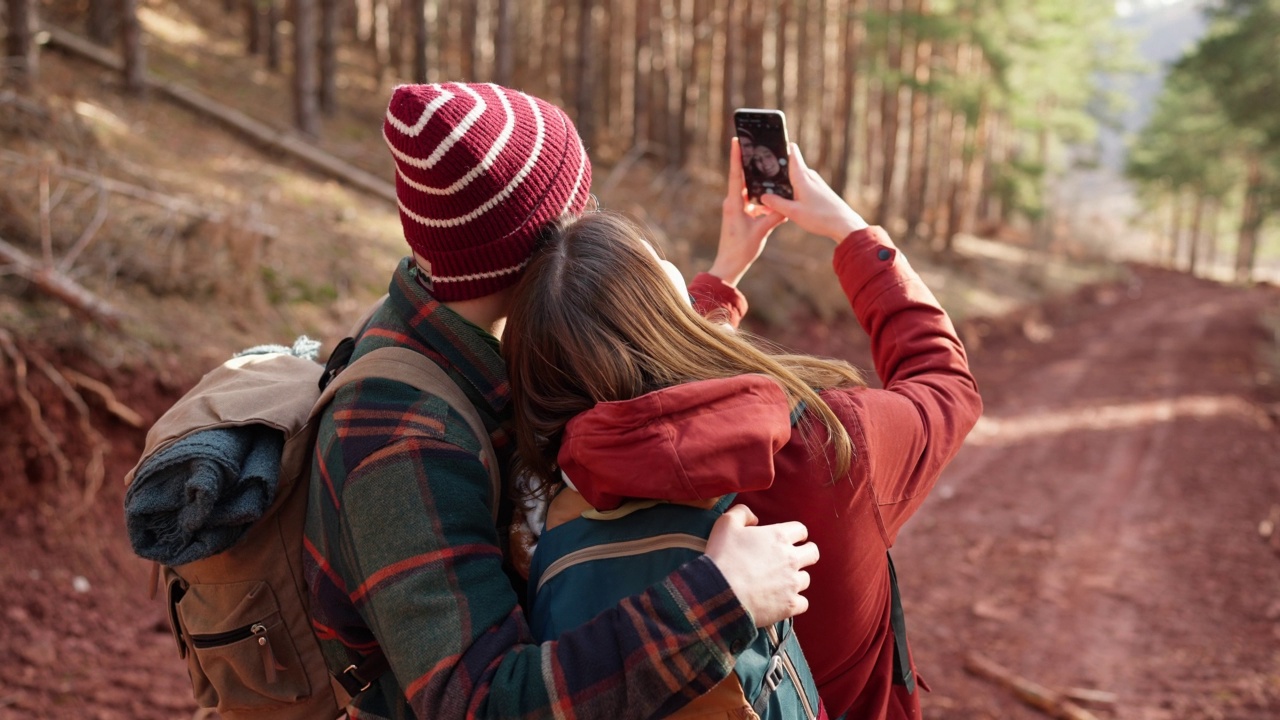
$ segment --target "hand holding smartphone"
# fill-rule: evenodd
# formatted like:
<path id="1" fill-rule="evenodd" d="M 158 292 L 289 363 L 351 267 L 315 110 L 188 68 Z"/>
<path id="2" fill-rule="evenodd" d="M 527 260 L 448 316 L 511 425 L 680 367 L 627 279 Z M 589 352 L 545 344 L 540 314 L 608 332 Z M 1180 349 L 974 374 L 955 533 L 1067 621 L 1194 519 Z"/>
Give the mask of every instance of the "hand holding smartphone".
<path id="1" fill-rule="evenodd" d="M 793 200 L 794 195 L 788 172 L 789 159 L 788 152 L 789 143 L 784 115 L 780 110 L 772 109 L 741 108 L 734 111 L 734 123 L 742 155 L 742 163 L 749 201 L 757 204 L 761 196 L 769 193 Z"/>

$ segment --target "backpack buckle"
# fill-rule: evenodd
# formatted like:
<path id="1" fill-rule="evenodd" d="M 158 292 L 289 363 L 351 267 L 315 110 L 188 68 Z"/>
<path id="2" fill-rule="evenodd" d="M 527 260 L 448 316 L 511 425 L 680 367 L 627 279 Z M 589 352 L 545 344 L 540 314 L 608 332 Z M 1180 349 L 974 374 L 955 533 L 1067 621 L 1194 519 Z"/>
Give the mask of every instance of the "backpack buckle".
<path id="1" fill-rule="evenodd" d="M 355 673 L 360 668 L 355 664 L 350 664 L 342 673 L 339 677 L 339 680 L 351 696 L 355 696 L 365 691 L 373 684 L 373 680 L 366 681 Z M 351 691 L 359 682 L 364 684 L 353 692 Z M 356 681 L 351 683 L 349 679 Z"/>
<path id="2" fill-rule="evenodd" d="M 781 654 L 774 654 L 771 658 L 770 665 L 764 677 L 764 682 L 771 691 L 776 690 L 783 681 L 785 676 L 785 672 L 782 661 Z"/>

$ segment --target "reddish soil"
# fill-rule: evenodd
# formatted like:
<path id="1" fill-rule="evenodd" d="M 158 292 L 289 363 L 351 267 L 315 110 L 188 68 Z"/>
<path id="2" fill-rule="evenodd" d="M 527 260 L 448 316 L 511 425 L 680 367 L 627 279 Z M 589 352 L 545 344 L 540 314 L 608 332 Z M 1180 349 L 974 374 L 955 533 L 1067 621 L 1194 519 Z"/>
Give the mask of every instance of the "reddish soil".
<path id="1" fill-rule="evenodd" d="M 1126 285 L 1087 288 L 1068 299 L 1008 319 L 967 326 L 987 414 L 895 551 L 917 661 L 934 691 L 924 697 L 927 718 L 1042 718 L 1006 689 L 964 671 L 965 654 L 975 652 L 1051 689 L 1088 688 L 1115 693 L 1114 704 L 1091 707 L 1100 718 L 1273 718 L 1280 715 L 1280 552 L 1259 537 L 1259 525 L 1280 502 L 1280 436 L 1275 413 L 1280 396 L 1280 293 L 1272 287 L 1235 288 L 1139 267 Z M 111 444 L 105 484 L 84 514 L 74 512 L 83 490 L 73 483 L 63 487 L 17 393 L 12 361 L 0 354 L 0 468 L 0 707 L 0 718 L 190 718 L 196 711 L 159 603 L 146 600 L 147 566 L 130 554 L 121 516 L 122 476 L 137 458 L 143 433 L 110 420 L 100 405 L 90 403 L 95 425 Z M 182 382 L 103 368 L 84 358 L 60 354 L 47 359 L 110 382 L 120 399 L 152 420 L 171 401 Z M 78 418 L 34 365 L 26 382 L 76 469 L 85 462 Z M 837 344 L 819 328 L 783 340 L 802 349 L 865 360 L 860 343 Z M 28 358 L 46 354 L 39 346 L 18 345 Z"/>

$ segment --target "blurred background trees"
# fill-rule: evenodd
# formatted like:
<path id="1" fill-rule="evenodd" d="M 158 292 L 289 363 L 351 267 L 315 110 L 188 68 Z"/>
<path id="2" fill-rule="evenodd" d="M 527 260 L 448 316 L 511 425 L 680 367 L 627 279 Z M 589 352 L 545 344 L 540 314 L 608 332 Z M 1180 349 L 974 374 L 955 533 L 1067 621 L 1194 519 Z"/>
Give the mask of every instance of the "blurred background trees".
<path id="1" fill-rule="evenodd" d="M 802 144 L 808 160 L 873 218 L 908 239 L 947 248 L 953 235 L 1020 219 L 1033 222 L 1042 216 L 1044 179 L 1066 162 L 1065 145 L 1089 141 L 1099 100 L 1094 79 L 1124 57 L 1109 0 L 655 0 L 223 0 L 226 24 L 239 26 L 247 53 L 261 56 L 267 69 L 293 76 L 294 125 L 304 136 L 323 133 L 320 117 L 336 110 L 341 54 L 362 53 L 378 82 L 493 81 L 541 95 L 570 109 L 593 156 L 606 164 L 634 155 L 678 168 L 723 168 L 735 106 L 779 107 L 789 115 L 791 136 Z M 123 29 L 137 26 L 133 1 L 82 0 L 86 35 L 101 44 L 140 47 Z M 32 6 L 31 0 L 8 0 L 10 8 Z"/>
<path id="2" fill-rule="evenodd" d="M 1199 263 L 1218 256 L 1218 225 L 1235 220 L 1236 249 L 1233 265 L 1236 280 L 1248 281 L 1257 262 L 1264 224 L 1280 209 L 1280 3 L 1276 0 L 1226 0 L 1209 6 L 1209 28 L 1205 36 L 1172 67 L 1152 118 L 1134 143 L 1126 171 L 1141 187 L 1148 210 L 1168 212 L 1169 222 L 1164 257 L 1194 273 Z"/>
<path id="3" fill-rule="evenodd" d="M 905 243 L 947 252 L 959 233 L 1025 238 L 1045 250 L 1065 233 L 1053 190 L 1073 169 L 1105 162 L 1097 132 L 1114 127 L 1125 113 L 1123 84 L 1105 80 L 1140 70 L 1132 37 L 1118 21 L 1118 13 L 1180 5 L 1206 8 L 1209 30 L 1171 70 L 1147 125 L 1121 162 L 1153 234 L 1153 257 L 1193 272 L 1216 266 L 1233 242 L 1232 269 L 1239 280 L 1251 277 L 1280 189 L 1280 0 L 567 0 L 222 0 L 221 20 L 292 94 L 292 125 L 301 136 L 323 140 L 327 121 L 340 111 L 339 88 L 356 80 L 388 89 L 396 82 L 486 81 L 509 85 L 544 97 L 570 110 L 597 165 L 614 168 L 642 160 L 678 173 L 719 173 L 725 162 L 734 107 L 781 107 L 809 162 L 870 219 L 886 226 Z M 125 86 L 141 93 L 146 63 L 137 12 L 157 0 L 6 0 L 8 71 L 17 84 L 33 82 L 39 67 L 33 35 L 41 10 L 76 6 L 86 36 L 123 53 Z"/>

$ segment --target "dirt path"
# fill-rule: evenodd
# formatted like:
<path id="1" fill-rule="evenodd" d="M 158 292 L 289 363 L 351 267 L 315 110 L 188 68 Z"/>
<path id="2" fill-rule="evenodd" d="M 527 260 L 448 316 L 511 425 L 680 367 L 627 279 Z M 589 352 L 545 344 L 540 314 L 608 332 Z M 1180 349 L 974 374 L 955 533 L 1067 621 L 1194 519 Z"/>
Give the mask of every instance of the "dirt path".
<path id="1" fill-rule="evenodd" d="M 1280 400 L 1280 294 L 1273 287 L 1242 291 L 1153 270 L 1138 270 L 1128 287 L 1093 289 L 1068 302 L 1035 311 L 1032 321 L 995 324 L 972 354 L 987 405 L 987 415 L 920 514 L 909 523 L 895 552 L 918 663 L 934 691 L 925 697 L 926 718 L 1043 718 L 998 687 L 963 672 L 963 654 L 974 650 L 1026 677 L 1055 688 L 1088 687 L 1118 693 L 1119 703 L 1099 716 L 1125 719 L 1268 718 L 1280 717 L 1280 557 L 1258 538 L 1258 524 L 1280 500 L 1280 430 L 1262 409 Z M 15 456 L 14 436 L 8 433 L 0 452 L 0 485 L 0 718 L 191 718 L 195 709 L 159 604 L 145 600 L 146 567 L 130 554 L 123 532 L 119 483 L 109 483 L 88 515 L 69 522 L 51 479 L 32 476 L 33 461 Z M 135 408 L 157 411 L 164 401 L 153 378 L 108 378 Z M 138 455 L 140 437 L 116 428 L 108 477 L 119 478 Z M 8 388 L 0 386 L 0 418 L 6 428 L 25 427 L 25 413 Z M 858 342 L 825 349 L 858 360 Z M 84 359 L 63 357 L 57 362 L 83 366 Z"/>
<path id="2" fill-rule="evenodd" d="M 919 665 L 936 691 L 927 697 L 926 718 L 1042 718 L 987 682 L 962 672 L 964 653 L 975 650 L 1024 677 L 1055 688 L 1087 687 L 1119 694 L 1112 716 L 1126 718 L 1272 718 L 1280 716 L 1280 557 L 1258 538 L 1258 525 L 1280 501 L 1280 432 L 1258 403 L 1274 400 L 1276 338 L 1261 316 L 1280 311 L 1280 296 L 1273 290 L 1236 291 L 1170 273 L 1139 270 L 1130 286 L 1084 296 L 1101 302 L 1055 309 L 1067 318 L 1048 341 L 1038 345 L 1018 341 L 978 352 L 973 361 L 986 400 L 987 414 L 922 511 L 907 527 L 896 555 Z"/>

